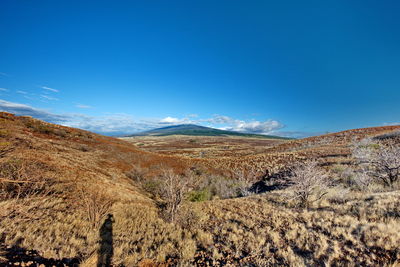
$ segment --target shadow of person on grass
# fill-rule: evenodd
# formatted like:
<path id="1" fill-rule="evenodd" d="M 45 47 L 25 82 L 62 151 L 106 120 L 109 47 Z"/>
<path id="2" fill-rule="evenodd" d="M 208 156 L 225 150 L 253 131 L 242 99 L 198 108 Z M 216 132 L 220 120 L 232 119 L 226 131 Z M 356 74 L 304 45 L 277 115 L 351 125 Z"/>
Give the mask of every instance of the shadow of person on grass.
<path id="1" fill-rule="evenodd" d="M 104 222 L 99 231 L 100 241 L 100 246 L 98 250 L 98 256 L 97 267 L 107 267 L 111 266 L 112 259 L 113 255 L 113 227 L 114 219 L 112 214 L 108 214 L 108 215 Z"/>

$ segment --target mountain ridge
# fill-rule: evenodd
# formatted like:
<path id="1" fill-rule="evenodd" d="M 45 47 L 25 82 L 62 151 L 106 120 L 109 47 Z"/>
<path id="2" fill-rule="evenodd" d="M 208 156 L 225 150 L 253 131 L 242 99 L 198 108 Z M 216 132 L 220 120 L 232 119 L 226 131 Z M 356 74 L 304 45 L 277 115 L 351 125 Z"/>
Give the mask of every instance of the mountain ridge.
<path id="1" fill-rule="evenodd" d="M 210 127 L 202 126 L 194 124 L 181 124 L 179 125 L 175 125 L 163 127 L 141 132 L 135 134 L 127 135 L 124 137 L 147 136 L 162 136 L 177 135 L 200 136 L 232 136 L 260 138 L 277 139 L 294 139 L 292 138 L 282 137 L 278 136 L 258 134 L 244 133 L 233 131 L 217 129 Z"/>

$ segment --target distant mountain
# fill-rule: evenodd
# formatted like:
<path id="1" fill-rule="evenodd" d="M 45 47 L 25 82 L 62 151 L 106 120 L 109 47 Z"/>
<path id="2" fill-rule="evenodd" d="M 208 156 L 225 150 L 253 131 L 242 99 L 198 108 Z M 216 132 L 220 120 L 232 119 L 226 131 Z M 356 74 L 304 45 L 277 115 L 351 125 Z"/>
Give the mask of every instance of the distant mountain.
<path id="1" fill-rule="evenodd" d="M 129 137 L 134 136 L 159 136 L 178 135 L 201 136 L 230 136 L 251 137 L 259 138 L 280 139 L 291 139 L 288 138 L 270 135 L 255 134 L 243 133 L 232 131 L 223 130 L 202 126 L 191 124 L 184 124 L 180 125 L 177 125 L 164 127 L 142 132 L 140 133 L 129 135 Z"/>

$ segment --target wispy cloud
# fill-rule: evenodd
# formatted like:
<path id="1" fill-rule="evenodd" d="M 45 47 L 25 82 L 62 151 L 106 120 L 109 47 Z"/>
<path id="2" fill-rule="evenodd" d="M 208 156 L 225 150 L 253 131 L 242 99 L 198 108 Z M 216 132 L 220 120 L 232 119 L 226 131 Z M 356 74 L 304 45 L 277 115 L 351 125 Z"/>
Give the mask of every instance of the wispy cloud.
<path id="1" fill-rule="evenodd" d="M 49 91 L 58 93 L 59 91 L 59 90 L 45 86 L 41 86 L 42 89 L 47 90 Z"/>
<path id="2" fill-rule="evenodd" d="M 9 91 L 8 89 L 4 88 L 0 88 L 0 91 L 6 92 Z"/>
<path id="3" fill-rule="evenodd" d="M 67 121 L 69 117 L 62 115 L 57 115 L 44 110 L 35 108 L 28 105 L 17 103 L 9 102 L 4 100 L 0 100 L 0 111 L 3 111 L 16 114 L 17 115 L 25 116 L 29 116 L 50 122 L 55 123 L 63 123 Z"/>
<path id="4" fill-rule="evenodd" d="M 46 95 L 40 95 L 41 98 L 44 99 L 52 101 L 57 101 L 60 99 L 57 99 L 57 98 Z"/>
<path id="5" fill-rule="evenodd" d="M 2 72 L 0 72 L 0 76 L 3 76 L 8 77 L 10 76 L 6 73 Z"/>
<path id="6" fill-rule="evenodd" d="M 25 91 L 17 90 L 16 93 L 26 95 L 30 94 L 29 93 Z"/>
<path id="7" fill-rule="evenodd" d="M 36 97 L 35 94 L 30 93 L 25 91 L 19 90 L 17 90 L 16 93 L 22 95 L 22 97 L 23 97 L 30 100 L 35 100 Z"/>
<path id="8" fill-rule="evenodd" d="M 94 108 L 92 106 L 88 105 L 80 104 L 76 104 L 75 107 L 82 109 L 87 109 Z"/>
<path id="9" fill-rule="evenodd" d="M 311 132 L 293 131 L 273 131 L 268 134 L 273 135 L 284 137 L 293 138 L 304 138 L 314 136 L 323 135 L 321 134 L 326 134 L 326 132 Z"/>
<path id="10" fill-rule="evenodd" d="M 395 126 L 400 125 L 400 122 L 395 122 L 387 123 L 387 122 L 382 125 L 387 126 Z"/>
<path id="11" fill-rule="evenodd" d="M 29 105 L 11 102 L 0 99 L 0 111 L 3 111 L 23 116 L 29 116 L 49 122 L 83 129 L 99 133 L 112 135 L 123 134 L 127 134 L 151 129 L 161 127 L 162 124 L 152 121 L 140 121 L 134 120 L 132 116 L 125 114 L 112 114 L 104 116 L 89 116 L 82 114 L 55 114 L 51 112 L 33 107 Z"/>

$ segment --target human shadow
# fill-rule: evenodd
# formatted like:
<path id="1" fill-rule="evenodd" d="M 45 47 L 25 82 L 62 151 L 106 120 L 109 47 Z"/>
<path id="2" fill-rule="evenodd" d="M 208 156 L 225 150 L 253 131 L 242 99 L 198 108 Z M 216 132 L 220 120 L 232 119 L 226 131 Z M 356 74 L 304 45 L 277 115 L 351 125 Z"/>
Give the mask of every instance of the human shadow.
<path id="1" fill-rule="evenodd" d="M 101 227 L 99 231 L 100 241 L 100 245 L 98 251 L 98 256 L 97 267 L 109 267 L 113 265 L 111 265 L 113 254 L 113 227 L 114 219 L 112 214 L 108 214 L 108 215 Z"/>

